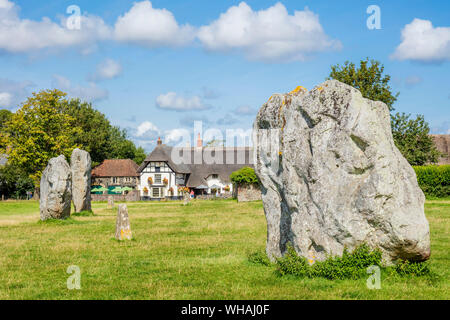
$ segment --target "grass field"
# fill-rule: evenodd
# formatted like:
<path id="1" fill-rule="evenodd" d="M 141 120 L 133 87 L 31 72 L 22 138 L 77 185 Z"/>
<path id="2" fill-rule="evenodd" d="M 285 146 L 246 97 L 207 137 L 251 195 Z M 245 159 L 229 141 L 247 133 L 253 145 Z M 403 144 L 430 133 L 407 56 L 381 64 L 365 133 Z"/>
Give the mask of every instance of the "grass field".
<path id="1" fill-rule="evenodd" d="M 93 203 L 94 217 L 74 217 L 66 221 L 46 223 L 39 223 L 39 209 L 37 201 L 0 202 L 0 299 L 450 299 L 450 293 L 450 199 L 426 201 L 426 212 L 431 228 L 432 254 L 430 263 L 432 270 L 438 274 L 438 280 L 432 281 L 427 278 L 398 277 L 382 275 L 381 290 L 369 290 L 366 286 L 366 279 L 350 280 L 303 279 L 277 276 L 274 266 L 266 266 L 249 262 L 248 255 L 254 252 L 264 250 L 266 235 L 266 225 L 261 202 L 238 203 L 233 200 L 211 201 L 195 201 L 189 206 L 183 206 L 178 202 L 145 203 L 141 202 L 128 204 L 134 241 L 119 242 L 114 239 L 115 220 L 117 209 L 106 209 L 106 203 Z M 72 264 L 81 268 L 81 290 L 68 290 L 66 284 L 69 275 L 66 271 Z"/>

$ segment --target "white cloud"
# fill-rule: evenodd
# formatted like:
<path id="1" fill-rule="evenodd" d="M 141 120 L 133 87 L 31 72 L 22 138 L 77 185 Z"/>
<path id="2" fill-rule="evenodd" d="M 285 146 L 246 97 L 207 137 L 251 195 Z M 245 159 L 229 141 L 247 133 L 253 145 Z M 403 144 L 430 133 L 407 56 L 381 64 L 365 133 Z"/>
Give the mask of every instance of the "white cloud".
<path id="1" fill-rule="evenodd" d="M 168 144 L 180 142 L 180 140 L 189 141 L 190 141 L 190 134 L 189 130 L 177 128 L 178 129 L 174 129 L 167 131 L 166 130 L 164 142 Z"/>
<path id="2" fill-rule="evenodd" d="M 279 3 L 265 10 L 254 11 L 244 1 L 237 6 L 232 6 L 215 21 L 209 25 L 201 27 L 198 33 L 198 37 L 206 49 L 213 51 L 219 51 L 242 50 L 248 58 L 252 60 L 275 61 L 302 61 L 315 53 L 327 50 L 340 49 L 341 45 L 339 41 L 331 40 L 324 32 L 317 15 L 307 9 L 303 11 L 295 11 L 294 15 L 290 15 L 284 5 Z"/>
<path id="3" fill-rule="evenodd" d="M 62 76 L 54 75 L 53 78 L 53 86 L 67 93 L 70 97 L 74 98 L 78 98 L 83 101 L 94 102 L 102 100 L 108 98 L 108 91 L 97 86 L 95 83 L 91 82 L 88 83 L 88 86 L 73 86 L 70 80 Z"/>
<path id="4" fill-rule="evenodd" d="M 106 60 L 102 62 L 98 65 L 94 74 L 90 76 L 90 80 L 94 81 L 98 81 L 111 79 L 116 78 L 122 74 L 123 70 L 123 69 L 120 63 L 112 59 L 106 59 Z"/>
<path id="5" fill-rule="evenodd" d="M 41 21 L 37 21 L 26 19 L 21 19 L 18 14 L 20 8 L 9 0 L 0 0 L 0 50 L 15 53 L 32 52 L 36 50 L 74 47 L 75 46 L 88 50 L 94 46 L 99 39 L 106 39 L 110 37 L 111 31 L 101 18 L 93 16 L 81 16 L 81 26 L 80 30 L 69 30 L 66 26 L 67 16 L 62 18 L 59 24 L 54 22 L 47 17 L 43 17 Z"/>
<path id="6" fill-rule="evenodd" d="M 0 78 L 0 107 L 9 109 L 13 108 L 18 107 L 20 103 L 24 101 L 29 94 L 29 88 L 34 85 L 30 81 L 26 81 L 18 82 Z"/>
<path id="7" fill-rule="evenodd" d="M 169 92 L 166 94 L 162 94 L 157 97 L 156 102 L 156 106 L 162 109 L 177 111 L 182 111 L 205 110 L 210 108 L 210 106 L 206 105 L 199 96 L 195 96 L 187 98 L 187 97 L 178 96 L 176 92 Z"/>
<path id="8" fill-rule="evenodd" d="M 450 60 L 450 27 L 433 27 L 432 22 L 428 20 L 415 19 L 404 27 L 401 33 L 401 37 L 402 41 L 391 56 L 391 58 L 399 60 L 411 60 L 423 62 L 441 62 L 446 60 Z"/>
<path id="9" fill-rule="evenodd" d="M 179 25 L 171 12 L 165 9 L 159 9 L 153 8 L 150 1 L 135 2 L 133 6 L 127 13 L 117 19 L 114 30 L 115 39 L 122 42 L 133 43 L 149 47 L 172 46 L 181 46 L 187 44 L 195 38 L 194 28 L 188 25 Z"/>
<path id="10" fill-rule="evenodd" d="M 12 98 L 13 98 L 11 94 L 7 92 L 0 92 L 0 107 L 8 107 L 10 106 L 12 102 Z"/>
<path id="11" fill-rule="evenodd" d="M 149 132 L 155 133 L 159 133 L 159 130 L 155 125 L 148 121 L 146 121 L 142 123 L 137 127 L 136 137 L 141 137 L 145 134 Z"/>

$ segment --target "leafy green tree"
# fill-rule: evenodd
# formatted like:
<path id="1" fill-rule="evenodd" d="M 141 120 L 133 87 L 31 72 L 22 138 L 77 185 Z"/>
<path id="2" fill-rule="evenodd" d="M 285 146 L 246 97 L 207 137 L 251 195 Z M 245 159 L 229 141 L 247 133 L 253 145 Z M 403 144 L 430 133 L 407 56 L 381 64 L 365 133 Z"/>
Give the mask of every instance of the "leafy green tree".
<path id="1" fill-rule="evenodd" d="M 376 101 L 382 101 L 388 106 L 390 111 L 394 110 L 393 105 L 400 93 L 393 94 L 389 83 L 390 79 L 390 75 L 383 75 L 384 67 L 379 61 L 371 60 L 369 66 L 369 58 L 360 61 L 360 65 L 357 69 L 356 64 L 346 61 L 343 66 L 338 65 L 331 66 L 331 71 L 329 77 L 326 79 L 334 79 L 347 84 L 357 89 L 362 93 L 363 97 Z"/>
<path id="2" fill-rule="evenodd" d="M 2 109 L 1 111 L 0 109 L 0 131 L 4 126 L 4 124 L 10 120 L 12 116 L 13 113 L 10 111 L 6 109 Z"/>
<path id="3" fill-rule="evenodd" d="M 139 164 L 145 159 L 146 155 L 142 147 L 137 148 L 133 142 L 128 139 L 126 130 L 123 130 L 116 126 L 112 126 L 110 122 L 103 113 L 93 108 L 90 103 L 83 102 L 78 99 L 72 99 L 67 104 L 67 113 L 75 119 L 75 125 L 82 129 L 75 135 L 72 138 L 73 143 L 81 145 L 83 149 L 89 152 L 91 156 L 93 167 L 99 164 L 106 159 L 132 159 Z"/>
<path id="4" fill-rule="evenodd" d="M 32 180 L 19 168 L 15 166 L 8 163 L 4 166 L 0 167 L 0 194 L 6 198 L 14 198 L 19 199 L 25 197 L 27 192 L 34 190 L 34 184 Z"/>
<path id="5" fill-rule="evenodd" d="M 12 116 L 12 112 L 8 110 L 4 109 L 3 109 L 1 110 L 0 111 L 0 135 L 2 131 L 3 132 L 5 125 L 11 118 Z M 0 145 L 0 149 L 3 148 L 7 147 L 1 144 Z"/>
<path id="6" fill-rule="evenodd" d="M 393 94 L 389 83 L 391 79 L 389 75 L 384 75 L 384 67 L 379 61 L 371 60 L 369 65 L 369 58 L 365 60 L 361 60 L 358 69 L 354 63 L 345 62 L 344 66 L 336 65 L 331 67 L 331 71 L 328 79 L 335 79 L 354 87 L 362 92 L 363 97 L 376 101 L 382 101 L 387 105 L 390 111 L 394 110 L 393 106 L 400 93 Z M 391 126 L 395 144 L 411 165 L 421 165 L 427 163 L 436 163 L 440 154 L 437 150 L 432 138 L 429 134 L 429 127 L 423 115 L 419 115 L 414 119 L 410 119 L 410 115 L 396 113 L 391 115 Z"/>
<path id="7" fill-rule="evenodd" d="M 253 168 L 249 167 L 242 167 L 242 168 L 234 172 L 230 175 L 230 178 L 233 183 L 237 185 L 255 185 L 259 184 L 259 181 Z"/>
<path id="8" fill-rule="evenodd" d="M 13 114 L 10 120 L 6 122 L 1 135 L 2 145 L 6 147 L 0 152 L 8 154 L 8 163 L 19 168 L 23 172 L 33 181 L 37 192 L 39 189 L 40 179 L 43 171 L 51 158 L 62 154 L 69 158 L 73 149 L 80 146 L 72 142 L 71 138 L 78 133 L 80 129 L 74 125 L 74 118 L 64 112 L 65 98 L 66 94 L 56 89 L 54 90 L 47 90 L 35 93 L 24 102 L 17 112 Z"/>
<path id="9" fill-rule="evenodd" d="M 83 150 L 89 152 L 91 157 L 93 166 L 100 164 L 105 159 L 109 158 L 112 152 L 112 148 L 110 139 L 111 131 L 111 124 L 104 114 L 93 108 L 90 103 L 82 102 L 78 99 L 72 99 L 67 102 L 66 111 L 74 120 L 74 125 L 81 128 L 71 139 L 72 143 L 78 145 L 82 146 Z"/>
<path id="10" fill-rule="evenodd" d="M 424 116 L 420 115 L 414 120 L 410 119 L 410 115 L 397 113 L 397 114 L 391 117 L 391 125 L 395 143 L 398 148 L 411 165 L 424 165 L 430 162 L 435 163 L 439 160 L 440 153 L 436 148 L 434 143 L 429 134 L 430 129 L 427 122 L 425 121 Z"/>

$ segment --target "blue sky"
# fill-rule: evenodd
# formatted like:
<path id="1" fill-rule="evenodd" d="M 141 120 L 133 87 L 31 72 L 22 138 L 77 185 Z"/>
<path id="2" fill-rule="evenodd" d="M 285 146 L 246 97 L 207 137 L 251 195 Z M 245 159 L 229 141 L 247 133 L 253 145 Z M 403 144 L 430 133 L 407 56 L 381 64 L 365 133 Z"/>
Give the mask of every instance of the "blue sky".
<path id="1" fill-rule="evenodd" d="M 259 107 L 274 93 L 288 92 L 299 85 L 311 88 L 324 81 L 329 73 L 331 65 L 349 60 L 356 62 L 367 57 L 379 60 L 385 65 L 385 71 L 392 76 L 392 87 L 401 93 L 395 106 L 396 111 L 424 115 L 434 133 L 450 133 L 450 1 L 319 1 L 209 1 L 205 0 L 103 1 L 96 0 L 62 1 L 0 0 L 0 106 L 13 110 L 33 91 L 57 87 L 73 96 L 79 96 L 90 101 L 115 124 L 127 129 L 131 138 L 148 151 L 152 149 L 158 135 L 171 142 L 181 128 L 192 129 L 193 120 L 202 120 L 205 127 L 250 129 Z M 381 13 L 381 29 L 368 30 L 366 22 L 370 15 L 366 11 L 369 5 L 378 5 Z M 71 4 L 81 8 L 80 29 L 68 29 L 66 20 L 74 21 L 66 11 Z"/>

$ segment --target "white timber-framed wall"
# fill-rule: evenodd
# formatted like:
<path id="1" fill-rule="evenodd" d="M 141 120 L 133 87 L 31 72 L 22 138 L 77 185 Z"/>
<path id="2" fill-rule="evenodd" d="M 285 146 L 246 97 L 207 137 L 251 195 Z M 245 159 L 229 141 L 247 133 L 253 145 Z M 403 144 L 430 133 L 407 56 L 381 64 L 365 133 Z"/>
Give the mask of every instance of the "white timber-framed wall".
<path id="1" fill-rule="evenodd" d="M 231 187 L 229 192 L 232 193 L 233 191 L 233 185 L 230 181 L 230 183 L 224 183 L 220 178 L 218 174 L 211 174 L 205 179 L 207 183 L 208 189 L 207 193 L 210 194 L 211 194 L 212 190 L 212 186 L 216 185 L 219 186 L 220 186 L 220 194 L 225 193 L 225 192 L 224 188 L 227 186 Z"/>
<path id="2" fill-rule="evenodd" d="M 182 180 L 179 174 L 175 173 L 169 166 L 166 162 L 149 162 L 145 168 L 142 171 L 140 175 L 140 180 L 139 189 L 141 197 L 148 197 L 157 199 L 161 199 L 167 197 L 178 197 L 178 185 L 184 185 L 184 175 L 182 175 Z M 148 180 L 151 176 L 154 184 L 149 184 Z M 173 193 L 169 194 L 170 187 L 173 189 Z M 163 183 L 164 179 L 168 181 L 167 185 Z M 147 187 L 148 191 L 146 194 L 143 190 Z"/>

